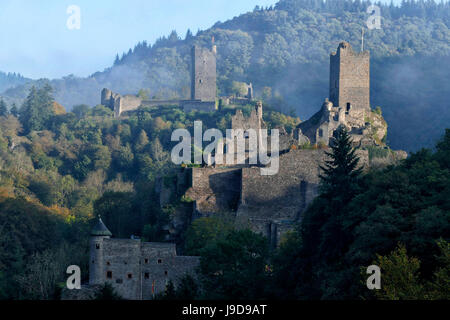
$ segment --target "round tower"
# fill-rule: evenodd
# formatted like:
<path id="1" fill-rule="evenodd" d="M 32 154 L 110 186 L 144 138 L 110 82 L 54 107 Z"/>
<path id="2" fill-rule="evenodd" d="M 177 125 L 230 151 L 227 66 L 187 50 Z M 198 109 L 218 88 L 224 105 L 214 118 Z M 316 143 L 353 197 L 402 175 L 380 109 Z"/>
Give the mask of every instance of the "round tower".
<path id="1" fill-rule="evenodd" d="M 111 233 L 105 225 L 100 217 L 99 218 L 97 223 L 94 227 L 91 232 L 90 243 L 90 250 L 89 273 L 89 284 L 92 285 L 103 284 L 105 281 L 105 267 L 103 259 L 104 245 L 104 239 L 109 239 L 112 235 Z"/>
<path id="2" fill-rule="evenodd" d="M 101 93 L 101 104 L 107 107 L 110 107 L 110 104 L 112 96 L 112 91 L 106 88 L 104 88 Z"/>

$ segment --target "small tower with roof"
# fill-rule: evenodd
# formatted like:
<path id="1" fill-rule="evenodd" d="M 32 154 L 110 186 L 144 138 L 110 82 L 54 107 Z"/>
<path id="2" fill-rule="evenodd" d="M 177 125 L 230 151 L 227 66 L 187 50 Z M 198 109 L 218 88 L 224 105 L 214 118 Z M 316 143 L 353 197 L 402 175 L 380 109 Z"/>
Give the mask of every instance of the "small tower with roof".
<path id="1" fill-rule="evenodd" d="M 103 258 L 104 243 L 104 239 L 109 239 L 112 235 L 112 234 L 105 225 L 100 216 L 98 221 L 94 227 L 91 231 L 90 246 L 89 276 L 89 284 L 91 285 L 104 284 L 106 276 L 105 275 L 105 268 Z"/>

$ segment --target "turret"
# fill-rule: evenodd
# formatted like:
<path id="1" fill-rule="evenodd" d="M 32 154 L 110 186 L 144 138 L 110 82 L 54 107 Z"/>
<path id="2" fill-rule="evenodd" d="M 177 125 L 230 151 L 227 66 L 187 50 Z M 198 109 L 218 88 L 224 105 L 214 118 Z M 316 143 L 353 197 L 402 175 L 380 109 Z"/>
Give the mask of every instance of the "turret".
<path id="1" fill-rule="evenodd" d="M 91 231 L 90 244 L 89 281 L 89 285 L 103 284 L 105 279 L 104 264 L 103 258 L 104 246 L 104 239 L 109 239 L 112 235 L 99 216 L 98 222 Z"/>

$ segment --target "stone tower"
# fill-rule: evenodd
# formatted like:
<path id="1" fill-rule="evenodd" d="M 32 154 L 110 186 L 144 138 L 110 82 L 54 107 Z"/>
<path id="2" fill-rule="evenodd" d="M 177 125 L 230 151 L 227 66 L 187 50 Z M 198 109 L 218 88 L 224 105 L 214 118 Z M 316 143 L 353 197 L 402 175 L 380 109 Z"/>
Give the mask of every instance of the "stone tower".
<path id="1" fill-rule="evenodd" d="M 108 107 L 112 109 L 111 107 L 113 102 L 112 103 L 113 96 L 113 92 L 110 90 L 106 88 L 104 88 L 101 93 L 101 104 L 104 106 Z"/>
<path id="2" fill-rule="evenodd" d="M 195 46 L 192 49 L 192 59 L 191 82 L 191 100 L 211 101 L 215 101 L 216 97 L 216 50 L 214 45 L 213 50 L 211 50 Z"/>
<path id="3" fill-rule="evenodd" d="M 105 279 L 104 270 L 103 252 L 104 250 L 104 239 L 109 239 L 112 235 L 111 233 L 104 224 L 100 217 L 97 223 L 91 232 L 90 245 L 90 251 L 89 274 L 89 284 L 92 285 L 103 284 Z"/>
<path id="4" fill-rule="evenodd" d="M 335 107 L 345 108 L 350 117 L 359 117 L 363 110 L 370 110 L 370 53 L 366 51 L 358 53 L 354 52 L 351 46 L 348 42 L 341 42 L 338 47 L 336 52 L 331 54 L 330 59 L 330 91 L 329 96 L 331 101 Z"/>

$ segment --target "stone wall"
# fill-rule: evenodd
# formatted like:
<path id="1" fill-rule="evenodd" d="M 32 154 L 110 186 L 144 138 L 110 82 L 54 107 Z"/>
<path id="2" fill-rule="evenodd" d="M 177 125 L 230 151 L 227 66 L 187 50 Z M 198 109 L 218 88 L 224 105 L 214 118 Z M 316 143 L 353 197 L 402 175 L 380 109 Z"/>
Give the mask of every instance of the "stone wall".
<path id="1" fill-rule="evenodd" d="M 101 263 L 102 274 L 102 278 L 98 280 L 96 285 L 100 285 L 106 282 L 112 285 L 115 290 L 122 298 L 130 300 L 152 299 L 156 295 L 164 292 L 167 283 L 171 281 L 176 285 L 181 277 L 188 273 L 193 273 L 199 262 L 199 257 L 177 256 L 175 243 L 144 243 L 139 240 L 127 239 L 116 239 L 104 238 L 101 249 L 103 254 L 102 261 L 92 261 L 89 263 Z M 99 249 L 91 247 L 91 251 Z"/>
<path id="2" fill-rule="evenodd" d="M 101 91 L 101 104 L 109 108 L 114 111 L 114 115 L 117 119 L 124 112 L 128 111 L 135 110 L 142 104 L 142 99 L 134 95 L 125 95 L 123 96 L 117 93 L 115 93 L 110 90 L 106 88 Z"/>
<path id="3" fill-rule="evenodd" d="M 250 117 L 245 117 L 241 110 L 237 110 L 235 115 L 231 119 L 232 124 L 231 129 L 241 129 L 246 130 L 250 129 L 257 130 L 265 128 L 265 124 L 263 120 L 263 110 L 262 103 L 258 102 L 255 107 L 251 112 Z"/>
<path id="4" fill-rule="evenodd" d="M 236 211 L 240 196 L 241 172 L 239 168 L 232 168 L 220 167 L 216 168 L 210 167 L 204 168 L 194 168 L 188 169 L 188 173 L 190 182 L 190 186 L 186 191 L 185 196 L 195 201 L 195 216 L 207 216 L 214 213 Z"/>
<path id="5" fill-rule="evenodd" d="M 126 299 L 136 300 L 140 298 L 140 259 L 140 240 L 122 239 L 105 239 L 103 244 L 104 282 L 110 283 L 115 289 L 119 295 Z"/>
<path id="6" fill-rule="evenodd" d="M 196 111 L 212 112 L 216 111 L 216 103 L 215 99 L 212 101 L 188 100 L 184 101 L 181 104 L 183 108 L 184 112 L 189 113 L 187 112 Z"/>
<path id="7" fill-rule="evenodd" d="M 178 284 L 180 279 L 186 274 L 192 273 L 199 263 L 199 257 L 179 256 L 176 255 L 176 248 L 175 244 L 163 243 L 143 243 L 141 248 L 142 262 L 142 298 L 145 300 L 153 299 L 154 294 L 163 293 L 169 281 L 173 281 L 175 288 Z"/>
<path id="8" fill-rule="evenodd" d="M 124 112 L 136 110 L 142 103 L 142 99 L 133 95 L 124 95 L 126 96 L 121 96 L 117 99 L 115 100 L 114 109 L 114 113 L 116 118 L 117 118 Z"/>
<path id="9" fill-rule="evenodd" d="M 143 100 L 142 102 L 142 106 L 146 107 L 159 106 L 181 106 L 183 102 L 183 100 Z"/>
<path id="10" fill-rule="evenodd" d="M 286 231 L 291 230 L 295 223 L 301 221 L 303 214 L 307 207 L 318 194 L 320 167 L 327 158 L 324 150 L 292 150 L 280 156 L 280 168 L 278 173 L 272 176 L 261 176 L 259 168 L 242 168 L 241 199 L 236 217 L 236 225 L 249 228 L 266 236 L 273 245 L 277 244 L 282 236 Z M 357 154 L 361 159 L 361 165 L 368 167 L 368 151 L 358 149 Z"/>
<path id="11" fill-rule="evenodd" d="M 236 225 L 250 227 L 253 231 L 261 233 L 268 237 L 272 243 L 277 243 L 283 233 L 290 229 L 292 224 L 300 220 L 305 209 L 317 194 L 319 181 L 319 165 L 323 163 L 326 156 L 323 150 L 293 150 L 280 156 L 280 168 L 278 173 L 272 176 L 262 176 L 259 168 L 242 168 L 242 185 L 241 200 L 237 214 Z"/>

